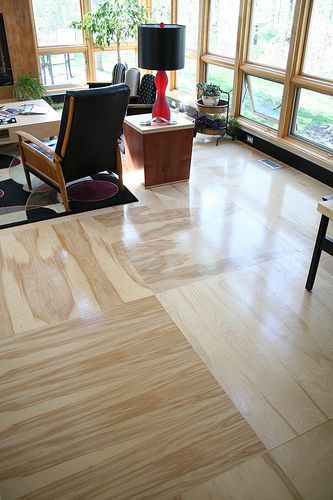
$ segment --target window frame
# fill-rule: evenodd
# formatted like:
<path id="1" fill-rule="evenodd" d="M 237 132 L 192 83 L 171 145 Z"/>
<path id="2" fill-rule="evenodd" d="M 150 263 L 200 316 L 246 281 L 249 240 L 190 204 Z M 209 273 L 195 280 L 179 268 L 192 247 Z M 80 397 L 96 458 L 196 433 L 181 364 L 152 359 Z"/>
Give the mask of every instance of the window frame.
<path id="1" fill-rule="evenodd" d="M 237 118 L 242 129 L 255 133 L 260 137 L 288 150 L 328 168 L 333 171 L 332 154 L 328 152 L 322 147 L 312 144 L 291 134 L 296 104 L 297 87 L 327 94 L 333 96 L 333 80 L 318 78 L 306 74 L 302 71 L 307 43 L 314 0 L 296 0 L 287 62 L 285 70 L 250 62 L 248 58 L 248 54 L 252 9 L 255 0 L 240 0 L 240 6 L 238 22 L 236 51 L 235 58 L 230 58 L 217 54 L 211 54 L 208 50 L 208 38 L 210 7 L 210 0 L 200 0 L 199 5 L 198 45 L 196 51 L 186 51 L 186 57 L 197 61 L 196 82 L 206 82 L 207 63 L 234 70 L 233 96 L 231 114 Z M 272 129 L 241 116 L 240 112 L 243 81 L 246 75 L 272 80 L 284 85 L 278 130 Z M 49 53 L 83 52 L 86 56 L 87 80 L 96 80 L 95 53 L 103 49 L 94 46 L 93 41 L 84 37 L 84 45 L 53 47 L 38 47 L 35 32 L 37 55 Z M 177 90 L 177 72 L 171 71 L 169 81 L 169 95 L 195 104 L 195 95 L 190 96 Z M 171 23 L 177 23 L 177 0 L 171 0 Z M 90 10 L 90 0 L 80 0 L 81 16 Z M 122 50 L 137 50 L 136 43 L 125 43 L 120 45 Z M 152 6 L 153 0 L 141 0 L 148 8 Z M 114 50 L 117 48 L 113 45 L 103 50 Z M 32 0 L 29 0 L 32 12 Z"/>

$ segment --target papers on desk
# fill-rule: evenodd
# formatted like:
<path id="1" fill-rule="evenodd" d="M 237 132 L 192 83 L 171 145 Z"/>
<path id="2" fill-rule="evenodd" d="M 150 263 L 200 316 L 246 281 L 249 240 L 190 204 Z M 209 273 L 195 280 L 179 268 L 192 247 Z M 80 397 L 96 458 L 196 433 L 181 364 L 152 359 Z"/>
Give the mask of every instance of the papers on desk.
<path id="1" fill-rule="evenodd" d="M 48 108 L 43 106 L 32 104 L 23 104 L 16 107 L 10 107 L 0 106 L 0 119 L 8 119 L 14 117 L 19 114 L 25 115 L 36 114 L 48 114 Z"/>
<path id="2" fill-rule="evenodd" d="M 48 108 L 39 105 L 31 104 L 26 104 L 21 107 L 25 108 L 19 113 L 24 115 L 29 114 L 47 114 L 48 112 Z"/>

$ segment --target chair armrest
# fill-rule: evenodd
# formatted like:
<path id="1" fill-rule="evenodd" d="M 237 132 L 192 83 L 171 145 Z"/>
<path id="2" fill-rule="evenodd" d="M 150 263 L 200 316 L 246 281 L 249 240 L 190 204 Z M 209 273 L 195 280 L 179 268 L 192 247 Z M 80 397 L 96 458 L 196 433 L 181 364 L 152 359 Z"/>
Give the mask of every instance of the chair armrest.
<path id="1" fill-rule="evenodd" d="M 133 109 L 150 109 L 152 108 L 154 104 L 130 104 L 129 103 L 128 108 Z"/>
<path id="2" fill-rule="evenodd" d="M 28 141 L 34 144 L 40 148 L 42 150 L 49 155 L 56 161 L 57 161 L 61 162 L 62 158 L 58 155 L 48 146 L 30 134 L 22 131 L 16 131 L 17 134 L 21 140 Z"/>
<path id="3" fill-rule="evenodd" d="M 113 83 L 109 82 L 87 82 L 89 89 L 95 88 L 106 87 L 111 85 Z"/>

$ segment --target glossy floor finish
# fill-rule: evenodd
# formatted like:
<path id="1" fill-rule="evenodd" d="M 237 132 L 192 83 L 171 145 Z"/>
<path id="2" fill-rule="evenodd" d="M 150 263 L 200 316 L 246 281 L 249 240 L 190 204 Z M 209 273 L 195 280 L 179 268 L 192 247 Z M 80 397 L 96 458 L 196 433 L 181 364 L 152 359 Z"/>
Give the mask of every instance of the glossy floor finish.
<path id="1" fill-rule="evenodd" d="M 333 427 L 333 257 L 323 254 L 312 294 L 304 287 L 320 216 L 316 210 L 317 202 L 331 189 L 289 167 L 273 170 L 257 161 L 265 156 L 242 144 L 225 141 L 220 145 L 199 138 L 194 142 L 191 181 L 144 190 L 141 171 L 127 172 L 124 183 L 139 198 L 139 203 L 32 225 L 3 230 L 0 234 L 0 323 L 2 363 L 0 472 L 2 481 L 2 498 L 159 498 L 192 500 L 225 499 L 330 499 L 333 495 Z"/>

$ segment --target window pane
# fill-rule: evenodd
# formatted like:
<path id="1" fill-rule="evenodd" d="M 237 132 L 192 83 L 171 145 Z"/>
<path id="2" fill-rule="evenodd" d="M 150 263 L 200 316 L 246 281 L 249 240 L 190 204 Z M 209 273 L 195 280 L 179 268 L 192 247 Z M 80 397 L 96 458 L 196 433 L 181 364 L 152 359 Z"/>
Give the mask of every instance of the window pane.
<path id="1" fill-rule="evenodd" d="M 177 20 L 178 24 L 182 24 L 186 26 L 186 49 L 188 50 L 197 51 L 198 35 L 199 4 L 199 0 L 193 0 L 189 3 L 188 0 L 178 0 L 177 5 Z"/>
<path id="2" fill-rule="evenodd" d="M 295 110 L 295 116 L 292 134 L 311 142 L 319 146 L 322 146 L 333 150 L 333 96 L 327 95 L 304 89 L 298 89 L 298 104 Z"/>
<path id="3" fill-rule="evenodd" d="M 196 60 L 191 59 L 189 58 L 185 58 L 185 68 L 176 72 L 176 87 L 177 89 L 190 94 L 194 94 L 196 87 Z"/>
<path id="4" fill-rule="evenodd" d="M 161 23 L 159 22 L 170 23 L 171 21 L 171 0 L 153 0 L 152 2 L 152 6 L 151 13 L 152 17 L 151 22 L 154 23 Z"/>
<path id="5" fill-rule="evenodd" d="M 248 60 L 252 62 L 256 62 L 264 65 L 282 68 L 286 67 L 295 2 L 297 0 L 255 0 L 253 5 L 249 43 L 249 49 Z"/>
<path id="6" fill-rule="evenodd" d="M 97 81 L 102 81 L 111 82 L 112 76 L 112 71 L 114 66 L 118 61 L 117 51 L 101 51 L 95 52 L 96 72 Z M 128 68 L 136 67 L 135 54 L 135 50 L 120 50 L 122 63 L 126 63 Z"/>
<path id="7" fill-rule="evenodd" d="M 64 85 L 68 86 L 81 84 L 86 82 L 85 58 L 83 53 L 63 53 L 61 54 L 49 54 L 40 56 L 40 62 L 43 84 L 48 86 L 55 85 Z"/>
<path id="8" fill-rule="evenodd" d="M 232 69 L 216 66 L 208 63 L 207 68 L 207 77 L 206 79 L 207 83 L 211 83 L 219 85 L 222 89 L 227 92 L 231 92 L 230 95 L 230 105 L 232 101 L 233 78 L 234 76 L 234 72 Z M 227 96 L 222 96 L 223 99 Z"/>
<path id="9" fill-rule="evenodd" d="M 282 84 L 247 75 L 246 75 L 244 79 L 242 98 L 241 111 L 242 115 L 261 124 L 265 125 L 274 129 L 278 129 L 283 90 L 283 86 Z"/>
<path id="10" fill-rule="evenodd" d="M 235 0 L 231 2 L 227 0 L 211 0 L 210 8 L 209 27 L 208 52 L 232 58 L 235 58 L 239 9 L 239 0 Z"/>
<path id="11" fill-rule="evenodd" d="M 72 21 L 78 21 L 81 19 L 80 0 L 33 0 L 33 9 L 37 36 L 38 46 L 48 46 L 69 45 L 82 44 L 83 42 L 81 30 L 76 30 L 69 27 Z"/>
<path id="12" fill-rule="evenodd" d="M 328 79 L 333 80 L 333 5 L 332 1 L 326 0 L 314 0 L 311 18 L 304 63 L 303 72 L 307 74 Z"/>

